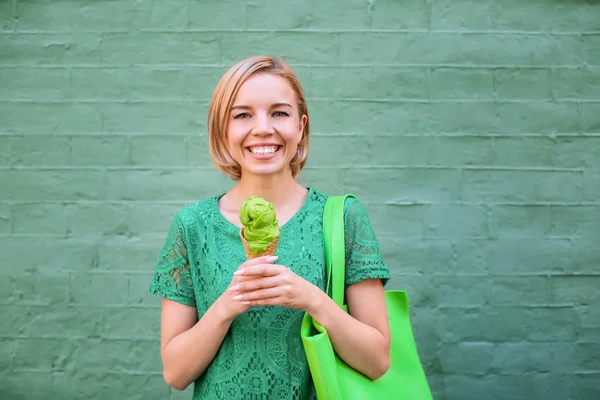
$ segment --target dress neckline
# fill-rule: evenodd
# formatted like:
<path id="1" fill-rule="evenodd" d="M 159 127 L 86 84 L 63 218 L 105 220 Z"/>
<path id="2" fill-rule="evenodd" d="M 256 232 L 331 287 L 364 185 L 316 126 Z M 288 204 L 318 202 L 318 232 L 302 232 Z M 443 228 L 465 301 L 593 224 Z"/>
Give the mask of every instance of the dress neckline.
<path id="1" fill-rule="evenodd" d="M 224 223 L 226 227 L 231 230 L 239 231 L 241 228 L 236 225 L 229 220 L 222 214 L 218 203 L 220 198 L 227 193 L 223 193 L 213 197 L 213 201 L 212 201 L 215 213 Z M 289 224 L 295 221 L 304 211 L 308 206 L 308 204 L 313 196 L 314 192 L 311 187 L 307 187 L 308 193 L 304 202 L 300 208 L 295 212 L 291 218 L 282 225 L 280 225 L 281 232 Z"/>

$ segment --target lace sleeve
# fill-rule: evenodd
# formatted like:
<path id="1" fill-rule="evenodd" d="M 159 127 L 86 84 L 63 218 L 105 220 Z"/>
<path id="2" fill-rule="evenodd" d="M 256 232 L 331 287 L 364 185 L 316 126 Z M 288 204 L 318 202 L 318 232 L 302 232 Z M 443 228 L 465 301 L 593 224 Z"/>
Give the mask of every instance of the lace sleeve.
<path id="1" fill-rule="evenodd" d="M 191 274 L 185 238 L 185 232 L 178 214 L 174 219 L 172 223 L 158 261 L 157 267 L 149 288 L 150 293 L 159 295 L 164 298 L 176 301 L 186 305 L 196 307 L 195 297 L 193 287 L 193 282 Z"/>
<path id="2" fill-rule="evenodd" d="M 345 210 L 345 243 L 346 265 L 346 287 L 367 279 L 381 279 L 384 286 L 390 278 L 390 274 L 382 259 L 378 243 L 366 211 L 363 205 L 357 200 L 353 198 L 346 199 Z"/>

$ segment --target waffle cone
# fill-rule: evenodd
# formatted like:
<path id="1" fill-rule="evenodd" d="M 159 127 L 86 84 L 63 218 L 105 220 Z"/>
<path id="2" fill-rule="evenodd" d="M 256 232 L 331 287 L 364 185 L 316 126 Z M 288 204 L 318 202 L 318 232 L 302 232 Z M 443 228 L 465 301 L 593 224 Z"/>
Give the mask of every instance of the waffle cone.
<path id="1" fill-rule="evenodd" d="M 249 245 L 243 234 L 243 228 L 240 231 L 241 242 L 242 241 L 246 255 L 248 259 L 261 257 L 264 256 L 272 256 L 274 255 L 279 241 L 279 237 L 276 237 L 268 246 L 264 252 L 258 253 L 254 253 L 250 250 Z"/>

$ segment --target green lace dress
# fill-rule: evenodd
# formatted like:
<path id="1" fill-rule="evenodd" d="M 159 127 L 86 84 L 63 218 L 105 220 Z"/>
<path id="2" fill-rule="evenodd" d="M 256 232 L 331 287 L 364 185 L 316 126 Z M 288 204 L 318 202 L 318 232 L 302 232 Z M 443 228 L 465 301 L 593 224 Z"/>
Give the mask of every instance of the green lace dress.
<path id="1" fill-rule="evenodd" d="M 303 311 L 276 306 L 272 307 L 254 307 L 237 317 L 233 322 L 210 366 L 195 382 L 193 399 L 289 399 L 300 400 L 316 398 L 300 336 L 300 328 Z M 174 218 L 150 286 L 150 292 L 186 305 L 196 307 L 199 319 L 229 285 L 233 273 L 246 258 L 239 234 L 239 228 L 224 218 L 218 208 L 218 195 L 183 208 Z M 304 204 L 291 220 L 282 226 L 280 239 L 276 252 L 279 264 L 287 266 L 295 273 L 324 290 L 326 284 L 322 232 L 322 216 L 327 196 L 311 188 Z M 382 260 L 376 239 L 365 209 L 358 200 L 350 199 L 346 202 L 345 217 L 347 270 L 346 275 L 347 286 L 369 278 L 380 278 L 386 283 L 389 278 L 389 272 Z"/>

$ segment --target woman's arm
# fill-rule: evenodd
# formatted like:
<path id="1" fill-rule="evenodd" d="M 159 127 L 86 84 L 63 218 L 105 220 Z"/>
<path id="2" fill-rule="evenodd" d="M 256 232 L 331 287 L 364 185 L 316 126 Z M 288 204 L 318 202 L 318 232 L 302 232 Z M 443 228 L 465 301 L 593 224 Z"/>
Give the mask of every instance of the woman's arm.
<path id="1" fill-rule="evenodd" d="M 390 339 L 388 318 L 383 286 L 380 279 L 368 279 L 350 286 L 346 291 L 346 297 L 349 313 L 345 312 L 329 297 L 323 292 L 319 290 L 321 294 L 315 297 L 315 301 L 306 311 L 326 329 L 336 352 L 348 365 L 374 380 L 382 376 L 388 370 L 390 363 L 389 353 Z"/>
<path id="2" fill-rule="evenodd" d="M 166 383 L 177 390 L 183 390 L 203 373 L 215 356 L 230 326 L 232 319 L 227 317 L 220 309 L 216 301 L 198 321 L 196 308 L 187 306 L 171 300 L 163 299 L 162 304 L 161 327 L 161 355 L 163 363 L 163 376 Z"/>
<path id="3" fill-rule="evenodd" d="M 168 299 L 163 299 L 162 303 L 161 326 L 161 355 L 163 363 L 163 376 L 166 383 L 177 390 L 183 390 L 206 370 L 214 358 L 232 322 L 236 316 L 248 310 L 249 306 L 233 299 L 235 292 L 227 289 L 211 306 L 198 321 L 197 314 L 197 309 Z M 260 257 L 246 261 L 241 267 L 270 265 L 278 257 Z M 230 286 L 253 279 L 251 277 L 234 276 Z"/>

